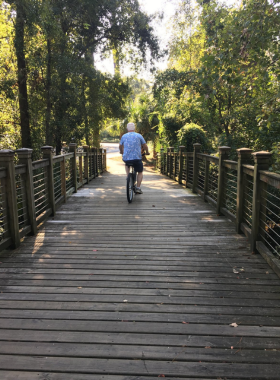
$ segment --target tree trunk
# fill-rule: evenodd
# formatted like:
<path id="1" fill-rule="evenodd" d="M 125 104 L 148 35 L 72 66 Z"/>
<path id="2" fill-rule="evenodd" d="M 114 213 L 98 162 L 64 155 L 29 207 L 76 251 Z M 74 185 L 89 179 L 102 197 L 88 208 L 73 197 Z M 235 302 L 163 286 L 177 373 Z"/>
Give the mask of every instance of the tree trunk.
<path id="1" fill-rule="evenodd" d="M 112 50 L 113 55 L 114 71 L 114 75 L 120 75 L 120 62 L 119 53 L 117 47 Z"/>
<path id="2" fill-rule="evenodd" d="M 83 77 L 82 88 L 81 101 L 82 105 L 83 115 L 85 126 L 85 133 L 86 143 L 89 147 L 90 144 L 89 129 L 88 114 L 87 116 L 86 101 L 85 90 L 86 80 L 85 76 Z"/>
<path id="3" fill-rule="evenodd" d="M 47 41 L 47 70 L 46 91 L 46 98 L 47 96 L 46 103 L 46 145 L 50 145 L 50 147 L 53 143 L 53 139 L 52 134 L 50 128 L 51 108 L 51 99 L 50 95 L 51 87 L 51 58 L 52 60 L 51 53 L 51 42 L 49 38 Z"/>
<path id="4" fill-rule="evenodd" d="M 100 146 L 100 138 L 99 131 L 100 133 L 99 127 L 95 127 L 93 131 L 93 146 L 99 148 Z"/>
<path id="5" fill-rule="evenodd" d="M 27 148 L 32 148 L 31 136 L 29 114 L 29 110 L 27 90 L 27 80 L 26 63 L 24 49 L 24 33 L 25 15 L 23 6 L 20 0 L 16 5 L 16 11 L 15 34 L 15 46 L 17 59 L 18 77 L 19 99 L 20 117 L 21 133 L 22 143 L 22 147 Z"/>

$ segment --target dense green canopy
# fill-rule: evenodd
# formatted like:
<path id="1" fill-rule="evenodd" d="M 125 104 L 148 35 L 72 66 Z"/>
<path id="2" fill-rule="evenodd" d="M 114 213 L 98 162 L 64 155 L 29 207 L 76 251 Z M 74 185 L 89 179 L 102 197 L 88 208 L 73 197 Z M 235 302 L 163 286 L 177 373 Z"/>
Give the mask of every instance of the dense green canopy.
<path id="1" fill-rule="evenodd" d="M 154 95 L 157 101 L 161 122 L 161 137 L 173 145 L 176 133 L 185 123 L 195 123 L 203 128 L 212 144 L 212 148 L 216 148 L 218 144 L 228 145 L 234 148 L 246 146 L 256 150 L 269 149 L 279 141 L 280 129 L 280 105 L 279 82 L 280 78 L 279 43 L 280 18 L 279 11 L 280 2 L 263 0 L 244 0 L 240 7 L 228 7 L 217 1 L 198 1 L 199 5 L 194 8 L 189 0 L 181 0 L 174 22 L 173 34 L 170 46 L 169 69 L 157 75 L 154 87 Z"/>
<path id="2" fill-rule="evenodd" d="M 157 72 L 153 85 L 144 79 L 121 77 L 121 67 L 128 61 L 136 67 L 149 59 L 155 61 L 160 55 L 159 43 L 152 26 L 153 16 L 148 16 L 141 9 L 137 0 L 11 0 L 1 3 L 0 16 L 0 86 L 1 98 L 0 121 L 1 147 L 32 146 L 37 152 L 44 143 L 56 146 L 56 151 L 60 151 L 63 141 L 69 142 L 73 139 L 79 143 L 98 144 L 100 128 L 106 129 L 106 133 L 118 137 L 124 130 L 125 123 L 129 120 L 135 121 L 140 132 L 158 147 L 169 145 L 178 146 L 185 125 L 197 125 L 208 141 L 206 149 L 214 151 L 220 143 L 235 148 L 247 146 L 255 150 L 273 150 L 276 154 L 279 150 L 280 118 L 280 96 L 279 92 L 280 70 L 279 56 L 280 2 L 273 0 L 243 0 L 241 5 L 229 6 L 217 0 L 204 1 L 178 0 L 174 1 L 176 8 L 169 47 L 168 67 L 165 71 Z M 93 57 L 97 51 L 105 56 L 110 52 L 114 59 L 115 75 L 104 74 L 96 70 Z M 193 133 L 192 138 L 199 134 Z"/>
<path id="3" fill-rule="evenodd" d="M 1 128 L 1 147 L 33 147 L 37 152 L 42 144 L 56 145 L 56 152 L 60 152 L 63 141 L 69 142 L 73 138 L 78 142 L 85 142 L 89 144 L 98 144 L 99 130 L 104 120 L 110 118 L 124 118 L 126 114 L 125 102 L 130 92 L 127 81 L 119 76 L 119 67 L 124 49 L 128 55 L 131 46 L 130 61 L 145 62 L 149 51 L 149 59 L 155 59 L 159 51 L 158 42 L 150 25 L 152 18 L 141 12 L 138 0 L 10 0 L 1 3 L 0 16 L 1 20 L 0 41 L 1 108 L 0 112 Z M 113 52 L 115 63 L 115 76 L 103 74 L 95 69 L 93 57 L 97 50 L 105 53 L 109 51 Z"/>

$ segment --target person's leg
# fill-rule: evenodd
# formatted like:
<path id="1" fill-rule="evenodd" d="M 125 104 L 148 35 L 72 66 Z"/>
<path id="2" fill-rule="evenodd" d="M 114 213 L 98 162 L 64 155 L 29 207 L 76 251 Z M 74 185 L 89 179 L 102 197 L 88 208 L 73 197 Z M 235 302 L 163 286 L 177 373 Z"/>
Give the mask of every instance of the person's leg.
<path id="1" fill-rule="evenodd" d="M 141 172 L 137 174 L 137 187 L 140 188 L 141 187 L 141 183 L 143 179 L 143 172 Z"/>
<path id="2" fill-rule="evenodd" d="M 128 166 L 126 164 L 125 167 L 126 175 L 128 176 L 130 170 Z"/>

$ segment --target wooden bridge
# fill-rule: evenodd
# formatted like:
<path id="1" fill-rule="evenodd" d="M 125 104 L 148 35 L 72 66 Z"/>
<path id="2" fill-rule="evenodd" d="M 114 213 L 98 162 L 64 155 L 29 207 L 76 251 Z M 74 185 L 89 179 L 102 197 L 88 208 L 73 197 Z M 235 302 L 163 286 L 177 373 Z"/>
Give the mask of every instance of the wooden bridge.
<path id="1" fill-rule="evenodd" d="M 162 377 L 170 380 L 191 379 L 211 380 L 218 379 L 280 379 L 280 280 L 276 273 L 278 262 L 277 228 L 275 207 L 269 206 L 272 196 L 277 197 L 278 176 L 267 171 L 265 155 L 255 155 L 255 165 L 242 161 L 250 152 L 241 151 L 238 163 L 227 160 L 225 148 L 220 151 L 220 158 L 204 155 L 196 150 L 193 154 L 185 153 L 182 147 L 177 154 L 171 149 L 159 155 L 158 167 L 165 176 L 150 168 L 146 168 L 142 195 L 137 195 L 130 206 L 126 201 L 124 167 L 118 160 L 109 160 L 106 173 L 106 153 L 102 150 L 77 152 L 74 145 L 66 156 L 52 157 L 51 148 L 44 148 L 44 160 L 31 163 L 31 151 L 19 151 L 19 165 L 13 167 L 13 152 L 0 152 L 1 203 L 2 249 L 0 268 L 0 380 L 147 380 Z M 266 202 L 260 200 L 259 187 L 267 193 Z M 251 252 L 257 245 L 262 254 Z M 247 211 L 240 214 L 240 203 Z M 237 197 L 234 202 L 229 190 Z M 17 249 L 3 250 L 12 245 Z M 260 168 L 259 156 L 264 160 Z M 241 228 L 247 235 L 238 233 Z"/>

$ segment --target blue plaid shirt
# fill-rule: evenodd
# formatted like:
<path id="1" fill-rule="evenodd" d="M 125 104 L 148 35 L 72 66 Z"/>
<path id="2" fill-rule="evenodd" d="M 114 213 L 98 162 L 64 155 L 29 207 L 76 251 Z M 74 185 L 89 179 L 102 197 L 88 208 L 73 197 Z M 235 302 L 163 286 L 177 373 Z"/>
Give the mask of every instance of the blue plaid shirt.
<path id="1" fill-rule="evenodd" d="M 141 146 L 146 143 L 143 137 L 139 134 L 135 132 L 129 132 L 125 134 L 124 134 L 121 139 L 119 144 L 124 146 L 123 159 L 124 161 L 142 159 L 141 150 Z"/>

